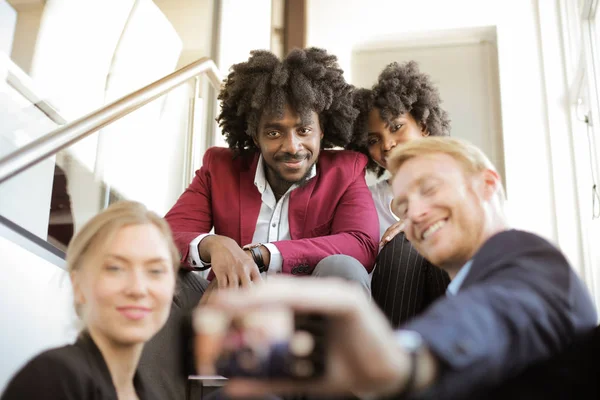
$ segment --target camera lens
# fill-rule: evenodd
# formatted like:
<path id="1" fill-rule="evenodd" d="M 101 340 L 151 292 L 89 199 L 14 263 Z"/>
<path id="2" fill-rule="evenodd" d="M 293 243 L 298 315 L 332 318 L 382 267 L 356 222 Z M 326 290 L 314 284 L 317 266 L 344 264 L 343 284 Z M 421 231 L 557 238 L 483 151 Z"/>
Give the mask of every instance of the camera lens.
<path id="1" fill-rule="evenodd" d="M 296 331 L 292 336 L 289 343 L 290 351 L 294 356 L 299 357 L 306 357 L 310 355 L 313 351 L 315 346 L 315 342 L 312 334 L 306 331 Z"/>

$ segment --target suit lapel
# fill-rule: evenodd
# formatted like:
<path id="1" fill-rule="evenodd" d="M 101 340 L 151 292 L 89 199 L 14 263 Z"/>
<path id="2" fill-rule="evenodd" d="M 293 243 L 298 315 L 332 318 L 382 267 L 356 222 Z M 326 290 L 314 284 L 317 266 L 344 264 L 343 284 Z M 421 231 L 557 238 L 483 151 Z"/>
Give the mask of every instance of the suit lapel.
<path id="1" fill-rule="evenodd" d="M 498 266 L 502 266 L 505 259 L 515 257 L 525 248 L 530 247 L 529 237 L 521 235 L 519 231 L 510 229 L 496 234 L 489 238 L 477 252 L 473 257 L 471 268 L 460 287 L 461 290 L 485 278 L 486 275 L 493 273 Z"/>
<path id="2" fill-rule="evenodd" d="M 251 243 L 256 227 L 262 201 L 260 193 L 254 184 L 255 175 L 258 161 L 258 153 L 248 168 L 242 168 L 240 172 L 240 245 L 241 246 Z"/>

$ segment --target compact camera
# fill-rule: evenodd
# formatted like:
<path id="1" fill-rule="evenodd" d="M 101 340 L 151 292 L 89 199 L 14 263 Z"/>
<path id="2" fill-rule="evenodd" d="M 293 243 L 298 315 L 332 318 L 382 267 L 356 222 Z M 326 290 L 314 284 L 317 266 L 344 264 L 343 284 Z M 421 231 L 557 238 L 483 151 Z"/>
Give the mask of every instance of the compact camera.
<path id="1" fill-rule="evenodd" d="M 321 377 L 325 373 L 327 328 L 328 324 L 327 318 L 321 315 L 306 313 L 299 313 L 283 308 L 272 308 L 235 315 L 229 315 L 223 311 L 209 306 L 204 306 L 197 310 L 194 319 L 196 368 L 200 375 L 219 375 L 229 378 L 238 377 L 264 379 L 309 380 Z"/>

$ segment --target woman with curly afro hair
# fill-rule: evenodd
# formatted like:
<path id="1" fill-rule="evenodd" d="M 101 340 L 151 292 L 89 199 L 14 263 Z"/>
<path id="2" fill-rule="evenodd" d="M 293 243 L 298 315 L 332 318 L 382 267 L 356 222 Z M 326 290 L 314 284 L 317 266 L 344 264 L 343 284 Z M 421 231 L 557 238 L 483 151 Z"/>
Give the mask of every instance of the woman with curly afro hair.
<path id="1" fill-rule="evenodd" d="M 396 146 L 411 140 L 428 136 L 443 136 L 449 134 L 450 122 L 448 115 L 442 108 L 439 91 L 428 75 L 421 72 L 415 60 L 403 64 L 391 63 L 381 73 L 372 89 L 357 89 L 354 94 L 354 103 L 359 112 L 354 128 L 353 141 L 346 147 L 369 156 L 368 168 L 380 178 L 387 172 L 387 157 Z M 391 210 L 392 194 L 389 179 L 382 179 L 370 188 L 380 221 L 380 252 L 372 280 L 372 296 L 395 327 L 424 310 L 431 302 L 444 293 L 449 281 L 448 275 L 420 256 L 404 236 L 401 223 Z"/>

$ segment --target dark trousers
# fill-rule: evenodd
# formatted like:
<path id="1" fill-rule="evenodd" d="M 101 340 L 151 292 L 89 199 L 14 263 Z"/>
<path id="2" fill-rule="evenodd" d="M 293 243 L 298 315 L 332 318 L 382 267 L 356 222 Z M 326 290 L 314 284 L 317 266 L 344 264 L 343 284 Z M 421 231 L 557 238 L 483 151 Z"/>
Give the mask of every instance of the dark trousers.
<path id="1" fill-rule="evenodd" d="M 270 395 L 266 395 L 268 396 L 249 398 L 236 398 L 235 400 L 358 400 L 358 398 L 354 397 L 347 397 L 325 396 L 321 397 L 313 396 L 285 396 L 279 397 Z M 203 400 L 234 400 L 233 398 L 226 395 L 223 390 L 219 390 L 212 393 Z"/>
<path id="2" fill-rule="evenodd" d="M 153 391 L 158 398 L 166 400 L 182 400 L 188 398 L 189 383 L 188 376 L 193 373 L 193 351 L 192 347 L 193 333 L 191 322 L 191 312 L 198 304 L 208 284 L 207 280 L 192 272 L 181 270 L 178 275 L 177 286 L 171 309 L 170 315 L 165 325 L 145 346 L 140 362 L 139 372 L 144 374 Z"/>
<path id="3" fill-rule="evenodd" d="M 388 318 L 393 327 L 396 328 L 411 318 L 421 313 L 438 298 L 444 295 L 450 280 L 446 272 L 434 266 L 419 254 L 405 237 L 404 233 L 400 233 L 384 246 L 379 254 L 376 267 L 373 273 L 371 285 L 373 299 Z"/>

